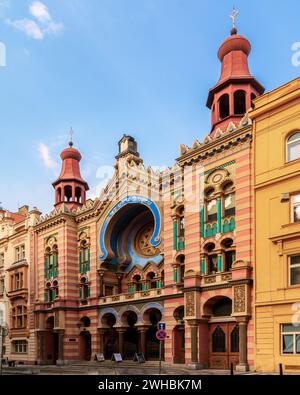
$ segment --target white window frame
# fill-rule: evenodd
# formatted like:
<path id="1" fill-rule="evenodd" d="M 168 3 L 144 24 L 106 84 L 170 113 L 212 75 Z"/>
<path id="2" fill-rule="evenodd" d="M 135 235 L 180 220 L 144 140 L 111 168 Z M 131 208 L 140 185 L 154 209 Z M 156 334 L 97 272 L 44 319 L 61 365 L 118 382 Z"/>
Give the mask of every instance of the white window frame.
<path id="1" fill-rule="evenodd" d="M 296 268 L 300 267 L 300 263 L 295 265 L 291 265 L 291 260 L 293 257 L 300 256 L 300 254 L 296 254 L 288 256 L 288 275 L 289 283 L 289 287 L 298 287 L 300 286 L 300 282 L 296 284 L 291 284 L 291 270 L 292 268 Z"/>
<path id="2" fill-rule="evenodd" d="M 14 340 L 12 341 L 13 345 L 13 353 L 18 354 L 27 354 L 28 352 L 28 341 L 26 340 Z"/>
<path id="3" fill-rule="evenodd" d="M 294 198 L 299 197 L 300 199 L 300 193 L 296 193 L 291 196 L 290 212 L 291 216 L 291 222 L 294 223 L 300 222 L 300 220 L 295 220 L 294 215 L 294 207 L 300 206 L 300 201 L 296 203 L 294 203 Z"/>
<path id="4" fill-rule="evenodd" d="M 300 137 L 293 141 L 290 141 L 289 143 L 289 139 L 294 135 L 298 133 L 300 133 L 300 131 L 294 131 L 293 133 L 289 135 L 286 141 L 286 159 L 287 163 L 292 162 L 296 160 L 300 159 L 300 157 L 295 159 L 290 159 L 289 150 L 289 146 L 293 144 L 295 144 L 295 142 L 298 142 L 300 146 Z"/>
<path id="5" fill-rule="evenodd" d="M 299 335 L 300 337 L 300 327 L 296 327 L 295 325 L 295 331 L 293 332 L 284 332 L 283 329 L 284 325 L 292 325 L 290 324 L 281 324 L 280 330 L 281 336 L 281 354 L 284 355 L 291 355 L 300 356 L 300 352 L 297 353 L 296 350 L 296 336 Z M 293 336 L 293 353 L 286 353 L 283 351 L 283 347 L 284 341 L 283 343 L 283 338 L 286 334 L 287 335 Z"/>

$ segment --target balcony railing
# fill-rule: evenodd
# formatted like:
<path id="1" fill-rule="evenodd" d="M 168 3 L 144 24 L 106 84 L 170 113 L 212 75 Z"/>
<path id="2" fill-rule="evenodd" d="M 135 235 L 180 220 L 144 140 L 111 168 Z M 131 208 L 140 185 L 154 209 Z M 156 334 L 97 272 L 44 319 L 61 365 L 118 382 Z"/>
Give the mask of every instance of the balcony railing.
<path id="1" fill-rule="evenodd" d="M 158 297 L 164 294 L 164 290 L 160 288 L 155 288 L 157 289 L 150 289 L 136 292 L 132 293 L 127 293 L 115 295 L 106 296 L 102 297 L 99 298 L 99 304 L 110 304 L 115 303 L 126 302 L 132 300 L 137 300 Z"/>
<path id="2" fill-rule="evenodd" d="M 215 274 L 204 275 L 201 281 L 202 285 L 209 285 L 219 283 L 225 283 L 231 280 L 232 278 L 232 273 L 230 272 L 219 272 Z"/>

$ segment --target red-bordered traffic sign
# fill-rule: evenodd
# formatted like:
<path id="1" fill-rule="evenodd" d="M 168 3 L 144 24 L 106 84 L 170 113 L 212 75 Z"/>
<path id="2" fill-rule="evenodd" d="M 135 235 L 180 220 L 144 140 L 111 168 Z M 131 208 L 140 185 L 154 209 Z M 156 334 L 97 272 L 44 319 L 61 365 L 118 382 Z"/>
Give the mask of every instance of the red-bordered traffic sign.
<path id="1" fill-rule="evenodd" d="M 165 330 L 158 330 L 156 333 L 156 338 L 161 341 L 164 341 L 166 339 L 167 335 L 167 334 Z"/>

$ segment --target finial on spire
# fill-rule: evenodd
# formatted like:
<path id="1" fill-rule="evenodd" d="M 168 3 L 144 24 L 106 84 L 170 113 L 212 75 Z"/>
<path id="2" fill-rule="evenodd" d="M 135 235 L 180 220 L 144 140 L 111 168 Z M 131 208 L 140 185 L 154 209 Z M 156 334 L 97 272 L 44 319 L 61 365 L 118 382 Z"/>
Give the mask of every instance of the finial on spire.
<path id="1" fill-rule="evenodd" d="M 231 14 L 230 17 L 232 20 L 232 25 L 231 34 L 233 35 L 237 34 L 236 21 L 237 17 L 239 13 L 237 9 L 233 5 L 233 9 Z"/>
<path id="2" fill-rule="evenodd" d="M 74 132 L 71 126 L 69 133 L 69 145 L 72 149 L 73 145 L 73 138 Z"/>

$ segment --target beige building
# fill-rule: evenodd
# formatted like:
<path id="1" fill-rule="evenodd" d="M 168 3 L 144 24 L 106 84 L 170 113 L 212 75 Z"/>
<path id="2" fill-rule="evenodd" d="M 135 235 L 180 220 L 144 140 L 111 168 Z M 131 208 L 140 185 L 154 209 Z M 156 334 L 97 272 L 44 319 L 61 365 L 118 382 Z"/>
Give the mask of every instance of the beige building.
<path id="1" fill-rule="evenodd" d="M 40 214 L 36 208 L 29 213 L 28 206 L 23 206 L 16 214 L 2 209 L 0 211 L 0 306 L 2 319 L 2 323 L 9 325 L 9 335 L 5 338 L 4 347 L 4 356 L 9 355 L 11 360 L 29 361 L 34 359 L 35 345 L 33 312 L 29 308 L 31 294 L 33 298 L 32 305 L 34 301 L 34 264 L 33 257 L 34 253 L 33 249 L 34 239 L 33 227 Z"/>
<path id="2" fill-rule="evenodd" d="M 280 362 L 287 372 L 300 372 L 300 213 L 300 78 L 286 84 L 255 100 L 255 110 L 250 113 L 253 123 L 254 147 L 254 155 L 253 159 L 255 179 L 254 185 L 255 191 L 255 210 L 254 214 L 255 244 L 255 315 L 256 319 L 255 332 L 255 366 L 257 370 L 269 372 L 278 371 Z"/>

